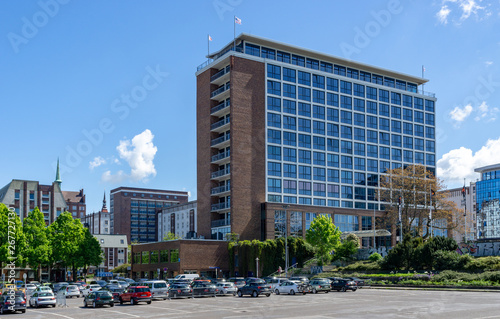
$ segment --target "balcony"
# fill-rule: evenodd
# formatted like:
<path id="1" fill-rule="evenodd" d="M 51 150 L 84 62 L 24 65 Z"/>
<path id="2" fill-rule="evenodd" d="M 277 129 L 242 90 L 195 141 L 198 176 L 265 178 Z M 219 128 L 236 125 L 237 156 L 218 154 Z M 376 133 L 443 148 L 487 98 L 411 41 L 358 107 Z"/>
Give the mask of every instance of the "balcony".
<path id="1" fill-rule="evenodd" d="M 217 179 L 221 178 L 230 174 L 230 168 L 225 168 L 227 169 L 222 169 L 215 172 L 212 172 L 211 177 L 211 179 Z"/>
<path id="2" fill-rule="evenodd" d="M 216 106 L 212 108 L 211 109 L 211 115 L 217 116 L 221 116 L 224 115 L 229 112 L 230 101 L 228 98 L 227 100 L 222 102 Z"/>
<path id="3" fill-rule="evenodd" d="M 230 203 L 226 202 L 227 203 L 222 203 L 212 204 L 211 207 L 211 212 L 224 210 L 228 209 L 226 210 L 230 209 Z"/>
<path id="4" fill-rule="evenodd" d="M 215 187 L 211 189 L 211 195 L 219 195 L 223 193 L 230 192 L 230 185 L 225 185 L 223 186 Z"/>
<path id="5" fill-rule="evenodd" d="M 229 226 L 230 224 L 230 220 L 222 219 L 217 219 L 219 220 L 215 220 L 211 221 L 211 226 L 212 228 L 216 227 Z"/>
<path id="6" fill-rule="evenodd" d="M 229 80 L 230 67 L 229 65 L 224 68 L 220 70 L 215 74 L 212 76 L 210 80 L 212 84 L 215 84 L 220 85 L 224 83 L 228 80 Z"/>
<path id="7" fill-rule="evenodd" d="M 230 155 L 230 150 L 228 150 L 228 151 L 217 154 L 213 156 L 212 155 L 211 162 L 215 164 L 220 164 L 223 162 L 229 161 Z"/>
<path id="8" fill-rule="evenodd" d="M 227 134 L 211 140 L 211 146 L 215 146 L 217 145 L 220 147 L 225 147 L 229 145 L 229 143 L 226 143 L 224 142 L 228 142 L 230 139 L 230 133 Z M 221 145 L 218 145 L 219 144 L 220 144 L 223 143 L 225 144 Z"/>
<path id="9" fill-rule="evenodd" d="M 227 130 L 228 127 L 227 127 L 230 122 L 230 117 L 226 117 L 228 118 L 225 118 L 212 124 L 211 125 L 211 131 L 220 132 Z"/>
<path id="10" fill-rule="evenodd" d="M 229 97 L 230 83 L 231 82 L 227 82 L 226 84 L 221 86 L 215 90 L 211 92 L 211 98 L 214 99 L 220 100 L 224 100 Z"/>

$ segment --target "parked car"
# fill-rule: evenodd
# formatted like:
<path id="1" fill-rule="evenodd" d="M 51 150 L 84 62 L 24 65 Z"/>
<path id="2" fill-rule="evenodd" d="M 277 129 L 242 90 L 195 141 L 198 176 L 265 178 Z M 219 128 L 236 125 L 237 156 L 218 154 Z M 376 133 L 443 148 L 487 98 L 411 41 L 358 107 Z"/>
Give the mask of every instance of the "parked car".
<path id="1" fill-rule="evenodd" d="M 55 295 L 51 292 L 36 292 L 30 297 L 29 301 L 30 307 L 34 307 L 37 308 L 40 306 L 50 306 L 55 307 L 56 305 L 56 300 Z"/>
<path id="2" fill-rule="evenodd" d="M 121 294 L 119 298 L 120 304 L 122 304 L 125 302 L 129 302 L 133 305 L 138 303 L 139 302 L 146 302 L 147 304 L 151 304 L 152 298 L 150 289 L 146 286 L 136 286 L 134 287 L 130 287 L 125 290 L 124 293 Z"/>
<path id="3" fill-rule="evenodd" d="M 363 288 L 361 287 L 365 286 L 365 281 L 359 278 L 355 277 L 347 277 L 345 278 L 351 280 L 355 282 L 357 286 L 357 288 Z"/>
<path id="4" fill-rule="evenodd" d="M 220 295 L 231 295 L 235 296 L 237 292 L 237 288 L 235 284 L 231 282 L 220 282 L 216 284 L 216 286 Z"/>
<path id="5" fill-rule="evenodd" d="M 233 282 L 237 287 L 238 288 L 242 287 L 246 284 L 245 279 L 246 278 L 240 277 L 232 277 L 228 279 L 229 282 Z"/>
<path id="6" fill-rule="evenodd" d="M 150 288 L 152 296 L 152 299 L 162 299 L 164 300 L 168 298 L 168 284 L 163 280 L 150 280 L 152 281 L 148 281 L 144 282 L 144 285 L 148 286 Z"/>
<path id="7" fill-rule="evenodd" d="M 287 294 L 294 295 L 297 293 L 301 293 L 305 294 L 302 284 L 294 281 L 285 281 L 276 287 L 274 291 L 276 295 L 283 293 Z"/>
<path id="8" fill-rule="evenodd" d="M 276 277 L 274 278 L 273 278 L 266 280 L 266 284 L 267 282 L 271 287 L 271 291 L 274 292 L 275 292 L 276 288 L 281 284 L 285 282 L 289 281 L 289 279 L 285 277 L 279 278 L 281 277 Z"/>
<path id="9" fill-rule="evenodd" d="M 20 289 L 24 290 L 27 295 L 31 295 L 37 288 L 37 286 L 35 284 L 29 283 L 25 285 L 22 285 Z"/>
<path id="10" fill-rule="evenodd" d="M 26 311 L 26 301 L 25 294 L 19 291 L 14 294 L 10 295 L 6 293 L 0 296 L 0 314 L 4 314 L 8 312 L 15 312 L 19 311 L 23 313 L 27 312 Z"/>
<path id="11" fill-rule="evenodd" d="M 193 292 L 193 296 L 215 296 L 218 292 L 218 288 L 217 290 L 216 285 L 208 282 L 198 281 L 199 282 L 195 282 L 192 286 Z"/>
<path id="12" fill-rule="evenodd" d="M 53 293 L 52 289 L 50 287 L 46 286 L 42 286 L 38 287 L 35 291 L 36 292 L 49 292 Z"/>
<path id="13" fill-rule="evenodd" d="M 101 285 L 99 286 L 103 287 L 107 285 L 107 281 L 103 280 L 97 280 L 95 283 Z"/>
<path id="14" fill-rule="evenodd" d="M 117 280 L 117 281 L 120 285 L 123 288 L 127 288 L 130 284 L 130 283 L 124 280 Z"/>
<path id="15" fill-rule="evenodd" d="M 87 283 L 80 281 L 76 282 L 75 285 L 77 285 L 79 287 L 80 291 L 81 291 L 87 287 L 88 285 Z"/>
<path id="16" fill-rule="evenodd" d="M 54 283 L 52 287 L 53 292 L 56 293 L 63 287 L 67 286 L 70 284 L 67 282 L 56 282 L 58 283 Z"/>
<path id="17" fill-rule="evenodd" d="M 121 288 L 115 288 L 105 287 L 95 291 L 107 291 L 112 294 L 114 303 L 115 302 L 119 302 L 119 298 L 120 294 L 121 294 L 126 290 Z"/>
<path id="18" fill-rule="evenodd" d="M 344 292 L 348 290 L 356 291 L 358 287 L 357 286 L 356 282 L 349 279 L 345 279 L 339 278 L 332 282 L 331 287 L 332 290 L 342 291 Z"/>
<path id="19" fill-rule="evenodd" d="M 271 294 L 271 287 L 269 284 L 265 283 L 260 283 L 255 282 L 246 284 L 242 287 L 238 288 L 237 293 L 240 298 L 244 295 L 250 295 L 253 297 L 257 297 L 262 294 L 266 295 L 268 298 Z"/>
<path id="20" fill-rule="evenodd" d="M 91 284 L 86 287 L 88 288 L 83 289 L 82 292 L 83 296 L 85 296 L 90 293 L 93 292 L 100 290 L 102 287 L 98 284 Z"/>
<path id="21" fill-rule="evenodd" d="M 71 298 L 75 297 L 78 298 L 83 295 L 82 294 L 78 286 L 76 285 L 69 285 L 65 287 L 66 291 L 66 298 Z"/>
<path id="22" fill-rule="evenodd" d="M 192 280 L 196 279 L 200 277 L 198 274 L 180 274 L 173 278 L 176 280 L 187 279 Z"/>
<path id="23" fill-rule="evenodd" d="M 193 292 L 193 291 L 192 287 L 188 284 L 177 284 L 173 283 L 175 284 L 171 284 L 169 289 L 168 296 L 170 298 L 187 297 L 191 297 Z"/>
<path id="24" fill-rule="evenodd" d="M 103 290 L 99 290 L 88 294 L 84 297 L 84 302 L 83 300 L 84 307 L 91 306 L 95 308 L 99 306 L 109 305 L 110 307 L 114 307 L 114 302 L 112 294 L 108 291 Z"/>
<path id="25" fill-rule="evenodd" d="M 325 278 L 316 278 L 318 279 L 313 279 L 308 283 L 311 287 L 311 292 L 315 294 L 319 292 L 323 292 L 328 293 L 331 289 L 331 282 L 329 279 Z"/>
<path id="26" fill-rule="evenodd" d="M 309 284 L 310 279 L 304 276 L 293 276 L 288 279 L 291 281 L 299 281 L 304 284 Z"/>

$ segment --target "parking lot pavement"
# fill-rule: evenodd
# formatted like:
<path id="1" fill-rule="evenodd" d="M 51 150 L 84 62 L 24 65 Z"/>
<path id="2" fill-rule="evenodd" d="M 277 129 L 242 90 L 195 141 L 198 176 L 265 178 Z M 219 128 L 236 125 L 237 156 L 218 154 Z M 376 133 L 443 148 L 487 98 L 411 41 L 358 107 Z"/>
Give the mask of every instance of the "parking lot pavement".
<path id="1" fill-rule="evenodd" d="M 303 318 L 307 319 L 326 318 L 407 318 L 460 319 L 464 318 L 489 319 L 500 318 L 498 302 L 500 294 L 492 292 L 432 291 L 420 290 L 389 290 L 364 288 L 353 292 L 331 292 L 327 294 L 287 295 L 273 295 L 269 297 L 261 296 L 257 298 L 228 296 L 156 301 L 149 305 L 143 303 L 133 306 L 128 304 L 99 308 L 83 308 L 83 298 L 67 299 L 67 308 L 28 308 L 27 312 L 11 318 L 42 319 L 48 318 L 85 319 L 171 318 L 189 319 L 223 318 L 227 319 L 238 318 Z"/>

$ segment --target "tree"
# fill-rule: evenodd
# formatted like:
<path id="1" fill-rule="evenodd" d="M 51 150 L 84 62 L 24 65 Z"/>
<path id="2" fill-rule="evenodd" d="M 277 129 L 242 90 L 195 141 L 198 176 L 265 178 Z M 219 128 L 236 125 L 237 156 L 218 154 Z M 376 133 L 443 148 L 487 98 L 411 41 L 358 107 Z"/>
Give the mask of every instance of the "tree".
<path id="1" fill-rule="evenodd" d="M 339 245 L 341 232 L 333 223 L 331 217 L 327 217 L 326 215 L 320 215 L 314 219 L 306 233 L 306 241 L 314 247 L 315 251 L 315 255 L 318 259 L 318 265 L 322 265 L 332 260 L 331 252 L 335 250 Z"/>
<path id="2" fill-rule="evenodd" d="M 345 238 L 335 251 L 334 258 L 336 260 L 351 260 L 353 255 L 357 253 L 360 245 L 359 243 L 359 239 L 356 235 L 351 233 Z"/>
<path id="3" fill-rule="evenodd" d="M 166 233 L 163 239 L 163 241 L 168 241 L 172 240 L 181 239 L 181 237 L 171 232 L 167 232 L 169 233 Z"/>
<path id="4" fill-rule="evenodd" d="M 457 251 L 458 245 L 454 239 L 441 236 L 431 238 L 425 243 L 420 251 L 419 258 L 422 266 L 427 268 L 431 270 L 435 266 L 435 262 L 436 252 L 441 251 Z"/>
<path id="5" fill-rule="evenodd" d="M 24 253 L 27 262 L 35 271 L 35 280 L 38 280 L 40 266 L 45 265 L 49 263 L 49 257 L 51 254 L 51 246 L 43 213 L 42 214 L 38 208 L 36 208 L 29 213 L 27 217 L 23 221 L 23 229 L 26 240 L 26 247 Z"/>
<path id="6" fill-rule="evenodd" d="M 11 210 L 1 202 L 0 204 L 0 264 L 3 270 L 3 263 L 14 264 L 19 267 L 24 264 L 24 258 L 25 238 L 21 221 L 19 217 L 14 210 Z"/>
<path id="7" fill-rule="evenodd" d="M 70 212 L 63 212 L 49 227 L 49 237 L 51 241 L 52 252 L 51 261 L 54 264 L 59 264 L 63 266 L 70 266 L 74 277 L 77 268 L 81 262 L 79 255 L 81 242 L 84 240 L 84 228 L 79 219 L 74 220 Z"/>
<path id="8" fill-rule="evenodd" d="M 86 275 L 88 267 L 89 266 L 93 265 L 97 267 L 102 263 L 103 259 L 103 254 L 102 249 L 98 240 L 90 233 L 89 229 L 84 229 L 84 237 L 79 246 L 79 251 L 78 253 L 79 259 L 76 263 L 77 266 L 82 266 L 85 274 Z"/>
<path id="9" fill-rule="evenodd" d="M 124 274 L 128 273 L 128 267 L 132 266 L 131 265 L 130 263 L 126 263 L 128 264 L 123 264 L 119 266 L 118 266 L 111 270 L 111 272 L 115 273 L 115 274 L 119 273 Z"/>
<path id="10" fill-rule="evenodd" d="M 385 226 L 399 230 L 399 212 L 399 207 L 401 204 L 401 215 L 403 234 L 411 234 L 416 237 L 422 237 L 425 239 L 430 236 L 431 221 L 447 221 L 444 223 L 433 223 L 433 227 L 437 229 L 446 229 L 450 230 L 455 228 L 461 224 L 453 217 L 459 211 L 455 204 L 445 199 L 445 194 L 441 191 L 444 187 L 443 182 L 436 178 L 421 165 L 410 165 L 405 168 L 398 168 L 388 171 L 385 175 L 381 175 L 380 182 L 380 188 L 378 195 L 382 201 L 387 203 L 386 210 Z M 432 207 L 432 219 L 429 213 Z"/>

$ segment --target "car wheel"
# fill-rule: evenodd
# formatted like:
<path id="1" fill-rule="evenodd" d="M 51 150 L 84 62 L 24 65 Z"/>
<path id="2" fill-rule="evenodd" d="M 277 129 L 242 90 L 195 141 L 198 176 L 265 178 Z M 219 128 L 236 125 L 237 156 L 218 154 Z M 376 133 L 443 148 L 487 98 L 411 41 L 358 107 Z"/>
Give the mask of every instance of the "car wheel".
<path id="1" fill-rule="evenodd" d="M 121 297 L 119 299 L 120 304 L 123 304 L 123 301 Z"/>
<path id="2" fill-rule="evenodd" d="M 237 292 L 238 296 L 238 297 L 242 297 L 243 295 L 241 291 L 239 291 Z"/>
<path id="3" fill-rule="evenodd" d="M 295 295 L 295 290 L 293 289 L 291 289 L 290 292 L 291 295 Z"/>
<path id="4" fill-rule="evenodd" d="M 133 298 L 132 297 L 130 301 L 131 305 L 135 305 L 136 303 L 135 299 Z"/>
<path id="5" fill-rule="evenodd" d="M 173 295 L 174 300 L 175 299 L 177 299 L 177 294 L 175 292 Z"/>
<path id="6" fill-rule="evenodd" d="M 83 307 L 86 308 L 87 306 L 87 304 L 85 300 L 83 302 Z"/>
<path id="7" fill-rule="evenodd" d="M 25 313 L 26 312 L 25 308 L 24 310 L 21 310 L 21 313 Z"/>
<path id="8" fill-rule="evenodd" d="M 233 292 L 233 296 L 236 296 L 236 292 Z"/>
<path id="9" fill-rule="evenodd" d="M 151 301 L 147 301 L 147 304 L 151 304 Z"/>
<path id="10" fill-rule="evenodd" d="M 275 292 L 276 295 L 279 295 L 280 293 L 278 289 L 276 289 Z"/>
<path id="11" fill-rule="evenodd" d="M 94 308 L 98 307 L 97 306 L 95 302 L 95 300 L 92 304 L 92 307 Z"/>
<path id="12" fill-rule="evenodd" d="M 38 308 L 38 303 L 36 301 L 34 307 L 37 308 Z"/>
<path id="13" fill-rule="evenodd" d="M 252 293 L 252 297 L 258 297 L 258 295 L 257 291 L 253 291 Z"/>
<path id="14" fill-rule="evenodd" d="M 314 293 L 312 294 L 317 294 L 317 292 L 316 288 L 313 288 L 312 292 Z"/>
<path id="15" fill-rule="evenodd" d="M 330 290 L 326 290 L 325 293 L 328 293 L 329 291 Z"/>
<path id="16" fill-rule="evenodd" d="M 0 309 L 0 314 L 4 315 L 2 314 L 4 314 L 4 309 L 2 305 Z"/>
<path id="17" fill-rule="evenodd" d="M 114 307 L 114 303 L 110 303 L 110 307 Z"/>
<path id="18" fill-rule="evenodd" d="M 357 289 L 358 288 L 355 288 L 351 291 L 355 292 Z"/>
<path id="19" fill-rule="evenodd" d="M 270 294 L 266 294 L 266 297 L 270 297 L 271 294 L 269 293 Z"/>
<path id="20" fill-rule="evenodd" d="M 344 287 L 343 286 L 341 290 L 343 291 L 341 292 L 346 292 L 346 288 Z"/>

